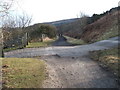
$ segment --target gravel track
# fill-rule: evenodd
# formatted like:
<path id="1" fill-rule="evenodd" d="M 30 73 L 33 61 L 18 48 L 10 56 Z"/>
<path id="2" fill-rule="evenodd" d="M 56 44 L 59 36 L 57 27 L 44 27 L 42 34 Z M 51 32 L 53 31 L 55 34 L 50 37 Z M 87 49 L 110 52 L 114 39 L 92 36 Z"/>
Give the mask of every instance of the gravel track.
<path id="1" fill-rule="evenodd" d="M 118 37 L 117 37 L 106 40 L 87 45 L 75 46 L 68 46 L 62 45 L 62 47 L 58 45 L 50 47 L 42 48 L 29 48 L 7 52 L 5 53 L 5 57 L 19 57 L 17 58 L 30 57 L 41 56 L 42 59 L 46 61 L 47 67 L 47 68 L 49 75 L 48 79 L 46 80 L 45 81 L 43 85 L 44 88 L 117 88 L 118 86 L 116 79 L 112 73 L 101 68 L 98 64 L 98 63 L 90 59 L 88 55 L 89 55 L 89 51 L 100 50 L 107 49 L 115 47 L 118 47 Z"/>

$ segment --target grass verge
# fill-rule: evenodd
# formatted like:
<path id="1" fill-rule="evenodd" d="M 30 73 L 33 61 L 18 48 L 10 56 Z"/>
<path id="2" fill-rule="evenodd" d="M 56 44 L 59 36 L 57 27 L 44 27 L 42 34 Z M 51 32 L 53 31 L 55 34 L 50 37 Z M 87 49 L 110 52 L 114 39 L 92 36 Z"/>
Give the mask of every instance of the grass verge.
<path id="1" fill-rule="evenodd" d="M 25 47 L 10 47 L 12 48 L 7 48 L 3 49 L 4 52 L 8 52 L 14 50 L 21 49 Z"/>
<path id="2" fill-rule="evenodd" d="M 0 60 L 2 60 L 2 68 L 3 78 L 2 76 L 3 82 L 3 88 L 40 88 L 42 87 L 42 83 L 45 78 L 45 65 L 44 61 L 41 61 L 37 59 L 27 58 L 5 58 L 1 59 Z"/>
<path id="3" fill-rule="evenodd" d="M 37 42 L 27 43 L 29 44 L 25 47 L 28 48 L 34 48 L 45 47 L 50 46 L 52 42 L 56 41 L 54 40 L 50 40 L 48 41 L 41 42 Z"/>
<path id="4" fill-rule="evenodd" d="M 118 50 L 120 50 L 120 49 L 116 48 L 112 48 L 114 49 L 103 50 L 95 51 L 90 52 L 90 56 L 92 59 L 100 62 L 100 64 L 102 67 L 112 71 L 114 74 L 120 78 L 120 73 L 118 71 L 120 67 L 119 62 L 120 62 L 120 58 L 118 54 Z"/>
<path id="5" fill-rule="evenodd" d="M 79 39 L 71 38 L 73 37 L 64 36 L 67 40 L 69 43 L 77 45 L 82 45 L 86 44 L 83 40 Z"/>
<path id="6" fill-rule="evenodd" d="M 28 46 L 27 44 L 26 48 L 34 48 L 45 47 L 52 45 L 50 44 L 56 40 L 55 39 L 51 40 L 42 42 L 36 42 L 28 43 Z M 7 48 L 3 49 L 4 52 L 8 52 L 14 50 L 21 49 L 25 48 L 25 47 L 10 47 L 12 48 Z"/>

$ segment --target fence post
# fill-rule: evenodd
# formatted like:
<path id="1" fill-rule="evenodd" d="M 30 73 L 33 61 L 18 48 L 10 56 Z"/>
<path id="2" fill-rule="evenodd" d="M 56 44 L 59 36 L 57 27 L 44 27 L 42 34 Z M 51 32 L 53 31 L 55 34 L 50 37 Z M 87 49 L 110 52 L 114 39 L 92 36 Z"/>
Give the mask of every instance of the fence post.
<path id="1" fill-rule="evenodd" d="M 3 33 L 1 28 L 0 30 L 0 57 L 4 57 L 3 46 Z"/>
<path id="2" fill-rule="evenodd" d="M 22 43 L 23 47 L 27 47 L 25 46 L 28 45 L 28 35 L 29 34 L 25 33 L 22 38 Z"/>
<path id="3" fill-rule="evenodd" d="M 28 33 L 26 33 L 26 45 L 28 45 Z"/>

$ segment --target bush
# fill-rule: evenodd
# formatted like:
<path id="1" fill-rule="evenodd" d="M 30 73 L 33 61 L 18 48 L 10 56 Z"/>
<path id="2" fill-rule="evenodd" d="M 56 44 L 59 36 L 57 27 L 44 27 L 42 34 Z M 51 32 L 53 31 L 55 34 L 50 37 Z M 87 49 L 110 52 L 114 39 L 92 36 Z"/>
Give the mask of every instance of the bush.
<path id="1" fill-rule="evenodd" d="M 41 36 L 44 35 L 45 35 L 45 37 L 53 38 L 56 37 L 56 27 L 52 25 L 44 24 L 40 24 L 38 25 L 34 27 L 35 26 L 32 27 L 34 30 L 30 32 L 30 36 L 29 34 L 30 40 L 33 40 L 37 38 L 39 41 L 41 38 L 41 42 L 43 37 Z"/>

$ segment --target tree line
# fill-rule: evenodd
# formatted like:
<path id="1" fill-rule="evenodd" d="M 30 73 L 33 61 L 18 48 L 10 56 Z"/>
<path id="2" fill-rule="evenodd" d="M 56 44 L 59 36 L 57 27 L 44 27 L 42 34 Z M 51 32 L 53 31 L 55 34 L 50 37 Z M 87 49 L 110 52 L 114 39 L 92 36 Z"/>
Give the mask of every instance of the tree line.
<path id="1" fill-rule="evenodd" d="M 56 35 L 56 27 L 52 25 L 44 24 L 30 26 L 30 25 L 32 21 L 32 16 L 30 16 L 24 12 L 20 14 L 14 15 L 9 13 L 11 12 L 10 10 L 12 6 L 15 2 L 15 0 L 0 0 L 0 31 L 1 29 L 0 34 L 0 56 L 3 56 L 3 48 L 8 48 L 13 47 L 20 46 L 21 49 L 21 46 L 24 47 L 32 40 L 36 39 L 40 41 L 43 41 L 43 36 L 49 37 L 50 38 L 54 38 Z"/>
<path id="2" fill-rule="evenodd" d="M 57 29 L 54 25 L 48 24 L 35 24 L 35 25 L 27 27 L 26 29 L 29 34 L 29 40 L 30 42 L 38 40 L 36 41 L 40 41 L 43 42 L 43 38 L 45 37 L 54 38 L 56 37 L 56 33 Z"/>

